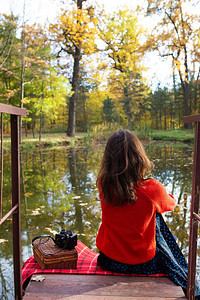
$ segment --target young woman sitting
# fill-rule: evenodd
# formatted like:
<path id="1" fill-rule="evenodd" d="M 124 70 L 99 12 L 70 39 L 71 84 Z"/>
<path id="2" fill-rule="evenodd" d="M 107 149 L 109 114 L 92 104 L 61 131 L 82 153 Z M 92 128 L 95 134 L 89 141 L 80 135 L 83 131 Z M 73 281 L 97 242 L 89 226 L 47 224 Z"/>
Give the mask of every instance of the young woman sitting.
<path id="1" fill-rule="evenodd" d="M 174 238 L 163 219 L 161 214 L 174 209 L 176 204 L 173 196 L 168 194 L 164 186 L 156 180 L 150 177 L 145 177 L 152 172 L 153 164 L 147 157 L 143 146 L 139 139 L 130 130 L 121 130 L 115 132 L 109 139 L 106 146 L 97 180 L 97 186 L 99 190 L 102 212 L 102 222 L 99 229 L 96 240 L 96 245 L 100 252 L 98 259 L 98 264 L 106 270 L 114 272 L 130 274 L 142 274 L 146 275 L 155 274 L 168 274 L 169 277 L 175 284 L 180 285 L 185 293 L 187 288 L 187 277 L 188 265 Z M 200 299 L 200 293 L 198 284 L 196 284 L 196 299 Z"/>

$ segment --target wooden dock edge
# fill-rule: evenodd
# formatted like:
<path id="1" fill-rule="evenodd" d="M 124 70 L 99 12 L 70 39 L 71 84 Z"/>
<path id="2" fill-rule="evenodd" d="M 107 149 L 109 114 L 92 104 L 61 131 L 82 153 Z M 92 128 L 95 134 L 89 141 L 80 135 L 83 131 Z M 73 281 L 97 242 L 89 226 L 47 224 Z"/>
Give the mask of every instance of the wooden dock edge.
<path id="1" fill-rule="evenodd" d="M 184 295 L 181 287 L 175 285 L 168 277 L 145 277 L 123 276 L 86 275 L 66 274 L 39 274 L 45 279 L 41 282 L 33 281 L 40 275 L 33 275 L 24 295 L 23 300 L 65 300 L 63 299 L 81 300 L 85 299 L 90 300 L 113 300 L 132 299 L 139 300 L 144 299 L 148 300 L 166 299 L 170 300 L 179 299 L 187 299 Z"/>

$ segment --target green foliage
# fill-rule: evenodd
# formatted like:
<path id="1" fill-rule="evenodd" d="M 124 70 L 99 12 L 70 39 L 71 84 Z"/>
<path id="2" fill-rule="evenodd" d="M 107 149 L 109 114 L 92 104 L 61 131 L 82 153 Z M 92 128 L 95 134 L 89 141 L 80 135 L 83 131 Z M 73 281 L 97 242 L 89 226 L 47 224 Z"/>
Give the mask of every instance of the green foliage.
<path id="1" fill-rule="evenodd" d="M 117 115 L 114 101 L 110 98 L 108 97 L 104 100 L 102 110 L 102 118 L 104 122 L 116 122 L 117 120 Z"/>
<path id="2" fill-rule="evenodd" d="M 25 70 L 29 81 L 26 82 L 25 91 L 25 97 L 22 101 L 30 111 L 33 120 L 32 125 L 32 130 L 37 129 L 41 132 L 44 126 L 47 128 L 56 122 L 65 112 L 66 108 L 66 97 L 71 95 L 68 80 L 63 76 L 58 75 L 58 69 L 52 66 L 52 61 L 55 57 L 51 54 L 50 47 L 50 43 L 47 38 L 45 30 L 39 26 L 40 27 L 31 27 L 27 26 L 24 30 L 25 36 L 25 44 L 28 49 L 26 58 L 27 62 Z"/>
<path id="3" fill-rule="evenodd" d="M 174 105 L 172 97 L 172 93 L 166 88 L 161 88 L 158 86 L 157 90 L 156 90 L 152 93 L 149 95 L 150 103 L 150 110 L 152 118 L 152 122 L 151 127 L 155 129 L 169 129 L 177 127 L 175 126 L 176 118 L 174 114 Z"/>
<path id="4" fill-rule="evenodd" d="M 118 123 L 117 126 L 134 130 L 139 130 L 142 136 L 150 136 L 147 128 L 172 130 L 183 127 L 183 117 L 186 113 L 185 108 L 192 114 L 198 114 L 200 109 L 200 84 L 196 69 L 199 59 L 199 36 L 198 15 L 190 14 L 185 9 L 187 1 L 167 1 L 148 0 L 148 14 L 152 16 L 159 13 L 160 17 L 155 29 L 149 33 L 139 24 L 138 20 L 142 11 L 136 10 L 120 9 L 106 16 L 96 7 L 90 6 L 84 0 L 82 9 L 77 9 L 76 3 L 67 5 L 60 13 L 55 24 L 51 24 L 48 28 L 39 24 L 29 25 L 24 22 L 21 28 L 18 18 L 13 15 L 0 14 L 0 102 L 18 106 L 23 106 L 29 110 L 29 116 L 23 118 L 24 131 L 28 132 L 32 131 L 33 136 L 38 132 L 42 133 L 47 131 L 66 132 L 71 98 L 76 94 L 77 98 L 75 105 L 76 120 L 75 124 L 78 131 L 91 133 L 91 127 L 105 123 Z M 148 50 L 159 51 L 160 55 L 172 58 L 173 89 L 159 86 L 156 90 L 151 91 L 143 75 L 143 58 Z M 73 61 L 78 48 L 80 52 L 80 69 L 73 81 Z M 4 130 L 7 134 L 10 130 L 9 117 L 5 116 Z M 76 93 L 70 92 L 75 82 L 78 87 Z M 97 44 L 100 49 L 97 52 Z"/>
<path id="5" fill-rule="evenodd" d="M 152 139 L 152 132 L 151 128 L 147 127 L 149 126 L 143 126 L 145 127 L 136 128 L 134 131 L 134 132 L 140 140 L 145 141 L 151 141 Z"/>
<path id="6" fill-rule="evenodd" d="M 5 103 L 19 106 L 19 101 L 18 97 L 20 81 L 20 53 L 19 55 L 20 47 L 20 40 L 16 35 L 18 24 L 18 18 L 12 15 L 0 14 L 0 101 Z"/>

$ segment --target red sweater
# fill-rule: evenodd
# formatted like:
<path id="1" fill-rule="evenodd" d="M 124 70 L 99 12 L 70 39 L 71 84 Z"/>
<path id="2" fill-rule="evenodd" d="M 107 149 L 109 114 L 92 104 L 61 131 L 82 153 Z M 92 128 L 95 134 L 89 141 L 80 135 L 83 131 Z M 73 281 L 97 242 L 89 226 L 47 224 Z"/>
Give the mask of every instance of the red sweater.
<path id="1" fill-rule="evenodd" d="M 121 206 L 115 206 L 105 203 L 105 201 L 100 193 L 102 213 L 102 223 L 97 234 L 96 243 L 98 249 L 108 257 L 119 262 L 130 264 L 138 264 L 146 262 L 150 260 L 154 257 L 156 249 L 155 232 L 155 215 L 156 211 L 160 213 L 173 210 L 175 206 L 175 201 L 173 196 L 168 194 L 164 186 L 159 182 L 154 179 L 143 181 L 142 186 L 135 188 L 137 198 L 136 203 L 132 204 L 126 203 Z"/>

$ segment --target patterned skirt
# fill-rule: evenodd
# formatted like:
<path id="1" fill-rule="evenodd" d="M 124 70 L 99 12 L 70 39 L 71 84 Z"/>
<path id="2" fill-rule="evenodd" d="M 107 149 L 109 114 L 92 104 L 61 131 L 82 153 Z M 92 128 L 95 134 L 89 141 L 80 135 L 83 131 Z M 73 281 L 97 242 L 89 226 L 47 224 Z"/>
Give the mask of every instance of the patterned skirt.
<path id="1" fill-rule="evenodd" d="M 185 258 L 177 244 L 174 237 L 170 231 L 163 218 L 160 213 L 156 213 L 156 253 L 153 259 L 143 264 L 133 265 L 121 263 L 111 259 L 100 252 L 97 262 L 97 264 L 104 268 L 106 270 L 119 273 L 132 274 L 141 274 L 145 275 L 156 274 L 168 274 L 169 278 L 176 284 L 182 287 L 185 294 L 187 290 L 187 281 L 188 265 Z M 200 287 L 196 281 L 195 299 L 200 300 Z"/>

